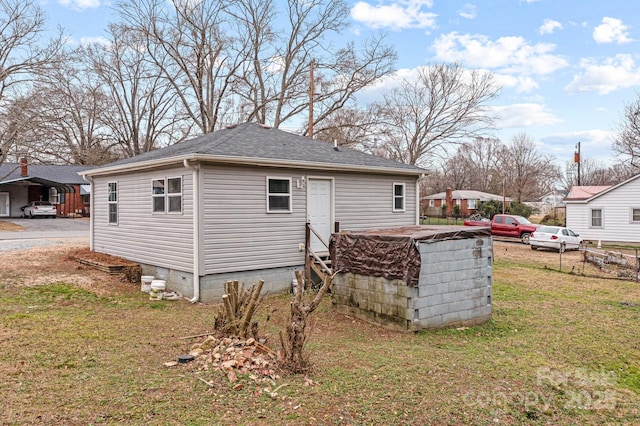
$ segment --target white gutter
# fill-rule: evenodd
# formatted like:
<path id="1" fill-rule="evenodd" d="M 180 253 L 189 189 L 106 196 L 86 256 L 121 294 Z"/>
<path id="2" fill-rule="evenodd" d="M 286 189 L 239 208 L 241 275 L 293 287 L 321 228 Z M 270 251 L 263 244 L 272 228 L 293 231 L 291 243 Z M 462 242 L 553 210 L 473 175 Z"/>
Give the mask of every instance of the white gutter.
<path id="1" fill-rule="evenodd" d="M 193 171 L 193 201 L 192 210 L 193 230 L 193 298 L 188 300 L 192 303 L 198 302 L 200 298 L 200 235 L 199 231 L 200 227 L 200 183 L 199 174 L 200 168 L 198 164 L 194 165 L 190 165 L 188 159 L 184 159 L 183 162 L 184 167 Z"/>
<path id="2" fill-rule="evenodd" d="M 92 251 L 94 250 L 94 246 L 93 242 L 94 238 L 94 203 L 93 194 L 95 194 L 93 183 L 93 177 L 84 175 L 82 175 L 83 179 L 91 185 L 90 212 L 90 229 L 89 242 L 90 250 Z"/>

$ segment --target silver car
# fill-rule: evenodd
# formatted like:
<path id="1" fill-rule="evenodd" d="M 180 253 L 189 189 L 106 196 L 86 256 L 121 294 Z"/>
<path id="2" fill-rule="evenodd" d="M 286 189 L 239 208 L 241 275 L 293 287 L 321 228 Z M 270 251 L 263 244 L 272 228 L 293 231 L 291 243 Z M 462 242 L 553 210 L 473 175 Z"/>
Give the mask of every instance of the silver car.
<path id="1" fill-rule="evenodd" d="M 48 201 L 33 201 L 23 208 L 24 216 L 32 219 L 35 217 L 47 217 L 56 218 L 57 211 L 55 206 Z"/>
<path id="2" fill-rule="evenodd" d="M 558 226 L 542 226 L 530 235 L 530 245 L 532 250 L 535 250 L 539 248 L 550 248 L 562 252 L 566 250 L 576 250 L 580 249 L 583 243 L 583 239 L 577 234 L 569 228 Z"/>

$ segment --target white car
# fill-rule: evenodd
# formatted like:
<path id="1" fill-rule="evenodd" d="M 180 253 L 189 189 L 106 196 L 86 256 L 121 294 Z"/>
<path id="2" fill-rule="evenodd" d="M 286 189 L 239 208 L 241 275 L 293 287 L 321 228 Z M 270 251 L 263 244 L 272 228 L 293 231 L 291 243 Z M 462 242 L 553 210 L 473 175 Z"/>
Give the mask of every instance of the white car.
<path id="1" fill-rule="evenodd" d="M 539 248 L 548 248 L 556 250 L 560 252 L 573 249 L 576 250 L 580 249 L 583 243 L 583 239 L 577 234 L 569 228 L 558 226 L 541 226 L 530 235 L 529 243 L 533 251 Z"/>
<path id="2" fill-rule="evenodd" d="M 48 201 L 31 201 L 27 206 L 23 207 L 24 216 L 32 219 L 37 216 L 46 217 L 56 218 L 56 207 Z"/>

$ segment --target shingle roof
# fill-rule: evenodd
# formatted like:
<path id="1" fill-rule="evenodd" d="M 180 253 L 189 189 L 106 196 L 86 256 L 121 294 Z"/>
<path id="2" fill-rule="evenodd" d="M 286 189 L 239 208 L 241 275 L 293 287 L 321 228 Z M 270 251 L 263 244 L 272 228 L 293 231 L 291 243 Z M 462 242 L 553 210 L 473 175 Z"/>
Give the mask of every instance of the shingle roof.
<path id="1" fill-rule="evenodd" d="M 212 160 L 219 159 L 267 160 L 289 164 L 321 164 L 331 168 L 331 166 L 354 166 L 399 170 L 420 174 L 427 171 L 418 167 L 400 163 L 343 147 L 334 148 L 331 144 L 272 128 L 253 123 L 243 123 L 200 136 L 171 146 L 118 161 L 96 170 L 107 169 L 118 166 L 131 165 L 134 170 L 136 165 L 157 160 L 174 158 L 178 159 L 189 156 Z"/>
<path id="2" fill-rule="evenodd" d="M 56 165 L 28 164 L 28 175 L 26 179 L 33 178 L 38 178 L 63 184 L 84 184 L 88 183 L 78 173 L 90 169 L 90 166 L 67 165 Z M 25 180 L 21 173 L 21 165 L 14 163 L 4 163 L 0 165 L 0 184 L 7 183 L 18 180 Z"/>

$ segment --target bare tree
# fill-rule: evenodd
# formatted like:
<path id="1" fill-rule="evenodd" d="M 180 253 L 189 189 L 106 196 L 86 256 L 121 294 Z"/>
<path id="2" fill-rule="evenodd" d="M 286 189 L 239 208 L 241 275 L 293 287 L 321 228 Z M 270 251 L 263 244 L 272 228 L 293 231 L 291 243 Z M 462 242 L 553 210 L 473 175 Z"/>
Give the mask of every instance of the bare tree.
<path id="1" fill-rule="evenodd" d="M 103 164 L 116 158 L 112 151 L 115 143 L 103 123 L 110 103 L 106 95 L 102 90 L 102 85 L 87 69 L 82 67 L 82 63 L 75 54 L 64 64 L 42 76 L 36 84 L 29 98 L 28 112 L 33 119 L 31 131 L 31 143 L 28 148 L 34 157 L 43 162 L 50 162 L 76 164 Z"/>
<path id="2" fill-rule="evenodd" d="M 560 179 L 560 169 L 554 162 L 553 157 L 542 155 L 536 151 L 535 141 L 524 132 L 513 137 L 510 143 L 503 152 L 500 163 L 500 168 L 506 189 L 506 193 L 519 202 L 535 200 L 553 189 L 555 184 Z"/>
<path id="3" fill-rule="evenodd" d="M 475 137 L 472 142 L 465 143 L 458 147 L 455 155 L 447 161 L 446 166 L 445 176 L 449 176 L 453 173 L 463 173 L 467 178 L 463 181 L 465 186 L 451 186 L 451 188 L 476 190 L 495 193 L 502 190 L 500 166 L 500 161 L 503 157 L 504 145 L 499 139 L 491 138 Z"/>
<path id="4" fill-rule="evenodd" d="M 43 39 L 47 30 L 44 13 L 35 0 L 0 0 L 0 112 L 6 117 L 0 124 L 0 164 L 4 161 L 23 126 L 24 122 L 16 111 L 30 85 L 38 75 L 59 61 L 63 45 L 62 34 L 48 40 Z"/>
<path id="5" fill-rule="evenodd" d="M 234 1 L 222 2 L 215 0 L 204 0 L 200 1 L 180 0 L 172 2 L 170 6 L 163 0 L 124 0 L 118 5 L 118 10 L 125 26 L 137 33 L 141 40 L 145 40 L 145 46 L 148 57 L 158 68 L 162 75 L 178 96 L 187 115 L 202 133 L 210 133 L 221 126 L 223 113 L 227 108 L 228 95 L 236 72 L 245 59 L 243 46 L 238 46 L 238 38 L 225 32 L 228 15 L 225 10 L 233 5 Z"/>
<path id="6" fill-rule="evenodd" d="M 638 94 L 636 100 L 624 106 L 623 121 L 619 126 L 617 134 L 613 144 L 614 151 L 627 160 L 636 168 L 640 167 L 640 94 Z"/>
<path id="7" fill-rule="evenodd" d="M 313 0 L 302 2 L 295 0 L 288 0 L 284 12 L 285 19 L 277 19 L 281 12 L 271 0 L 248 0 L 226 9 L 233 17 L 237 33 L 243 38 L 239 44 L 245 47 L 246 61 L 238 71 L 238 78 L 233 82 L 234 93 L 240 98 L 237 102 L 241 117 L 249 121 L 256 121 L 278 127 L 307 111 L 309 107 L 311 84 L 318 87 L 313 96 L 313 102 L 317 107 L 312 118 L 314 127 L 331 118 L 354 98 L 356 93 L 391 72 L 396 56 L 394 51 L 383 43 L 384 39 L 381 35 L 365 40 L 360 48 L 351 43 L 341 47 L 332 45 L 328 40 L 328 35 L 341 33 L 346 25 L 349 11 L 343 0 Z M 309 129 L 307 124 L 302 131 L 306 135 Z M 330 124 L 317 130 L 323 131 Z M 311 82 L 312 71 L 315 76 Z"/>
<path id="8" fill-rule="evenodd" d="M 582 158 L 580 165 L 580 184 L 584 186 L 605 186 L 618 184 L 638 173 L 638 169 L 627 163 L 620 163 L 609 166 L 603 162 L 587 158 Z M 568 193 L 572 186 L 578 185 L 577 172 L 577 163 L 573 162 L 566 162 L 565 171 L 562 177 L 560 186 L 564 192 Z"/>
<path id="9" fill-rule="evenodd" d="M 408 164 L 427 166 L 436 158 L 446 157 L 448 145 L 460 143 L 463 139 L 479 136 L 493 125 L 493 118 L 490 114 L 487 103 L 497 95 L 499 88 L 495 85 L 491 74 L 475 70 L 469 71 L 456 64 L 439 64 L 429 67 L 420 68 L 416 81 L 403 81 L 400 87 L 391 91 L 385 98 L 384 102 L 378 105 L 378 115 L 385 132 L 384 138 L 392 158 Z"/>
<path id="10" fill-rule="evenodd" d="M 121 25 L 109 24 L 109 44 L 97 43 L 82 50 L 88 65 L 102 87 L 108 99 L 108 112 L 103 116 L 104 124 L 118 144 L 124 157 L 129 157 L 183 140 L 190 132 L 189 121 L 182 119 L 178 105 L 178 95 L 164 79 L 155 65 L 147 61 L 143 40 L 139 40 L 139 35 Z"/>

